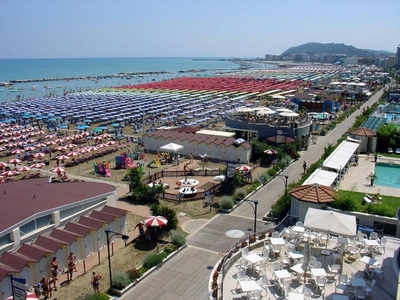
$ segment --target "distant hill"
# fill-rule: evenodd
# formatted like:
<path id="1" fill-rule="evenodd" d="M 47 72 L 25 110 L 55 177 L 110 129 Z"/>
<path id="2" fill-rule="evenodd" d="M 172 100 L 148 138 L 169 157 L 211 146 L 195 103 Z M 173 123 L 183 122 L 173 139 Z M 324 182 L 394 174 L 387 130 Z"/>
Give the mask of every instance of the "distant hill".
<path id="1" fill-rule="evenodd" d="M 330 54 L 337 55 L 344 54 L 348 56 L 364 57 L 377 56 L 389 56 L 393 54 L 391 52 L 383 50 L 376 50 L 360 49 L 350 45 L 346 45 L 342 43 L 329 43 L 325 44 L 321 43 L 307 43 L 299 46 L 291 47 L 285 51 L 281 54 L 282 56 L 286 55 L 309 54 Z"/>

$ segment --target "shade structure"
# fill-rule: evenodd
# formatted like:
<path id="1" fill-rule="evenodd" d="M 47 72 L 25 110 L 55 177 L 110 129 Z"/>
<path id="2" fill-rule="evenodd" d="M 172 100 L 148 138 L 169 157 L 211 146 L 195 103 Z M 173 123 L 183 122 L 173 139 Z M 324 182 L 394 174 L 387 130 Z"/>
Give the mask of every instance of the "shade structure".
<path id="1" fill-rule="evenodd" d="M 161 151 L 174 152 L 176 152 L 183 149 L 184 147 L 181 145 L 173 143 L 168 143 L 170 144 L 167 144 L 161 147 L 160 148 Z"/>
<path id="2" fill-rule="evenodd" d="M 165 226 L 168 222 L 168 221 L 165 217 L 161 216 L 149 216 L 151 217 L 147 217 L 144 221 L 146 226 L 155 227 L 160 227 Z"/>
<path id="3" fill-rule="evenodd" d="M 59 155 L 61 156 L 57 156 L 56 159 L 59 160 L 66 160 L 70 158 L 69 156 L 65 155 Z"/>
<path id="4" fill-rule="evenodd" d="M 35 294 L 36 293 L 27 292 L 26 295 L 26 299 L 34 300 L 38 300 L 38 299 Z M 6 300 L 12 300 L 14 299 L 13 296 L 9 296 L 11 297 L 6 298 Z"/>
<path id="5" fill-rule="evenodd" d="M 273 149 L 268 149 L 264 151 L 264 154 L 269 155 L 273 155 L 277 154 L 277 151 Z"/>
<path id="6" fill-rule="evenodd" d="M 251 170 L 252 169 L 251 167 L 246 165 L 243 165 L 236 168 L 237 171 L 247 172 Z"/>
<path id="7" fill-rule="evenodd" d="M 357 231 L 357 225 L 355 216 L 347 215 L 331 211 L 320 210 L 311 208 L 309 208 L 306 215 L 304 224 L 305 228 L 312 230 L 320 231 L 339 236 L 354 237 Z"/>
<path id="8" fill-rule="evenodd" d="M 9 177 L 16 176 L 20 173 L 16 171 L 8 171 L 1 173 L 2 176 Z"/>
<path id="9" fill-rule="evenodd" d="M 21 163 L 21 160 L 20 159 L 12 159 L 7 162 L 13 164 L 17 164 Z"/>
<path id="10" fill-rule="evenodd" d="M 31 170 L 31 168 L 27 166 L 20 166 L 22 167 L 18 167 L 17 170 L 19 172 L 26 172 Z"/>
<path id="11" fill-rule="evenodd" d="M 61 167 L 55 167 L 50 170 L 50 171 L 54 173 L 61 173 L 65 171 L 65 168 Z"/>
<path id="12" fill-rule="evenodd" d="M 38 158 L 42 158 L 46 156 L 46 154 L 41 152 L 33 154 L 33 157 Z"/>
<path id="13" fill-rule="evenodd" d="M 38 169 L 41 168 L 42 168 L 46 165 L 43 163 L 36 163 L 34 164 L 33 164 L 29 167 Z"/>
<path id="14" fill-rule="evenodd" d="M 221 182 L 225 181 L 225 176 L 223 175 L 217 175 L 219 176 L 215 176 L 212 180 L 214 181 Z"/>

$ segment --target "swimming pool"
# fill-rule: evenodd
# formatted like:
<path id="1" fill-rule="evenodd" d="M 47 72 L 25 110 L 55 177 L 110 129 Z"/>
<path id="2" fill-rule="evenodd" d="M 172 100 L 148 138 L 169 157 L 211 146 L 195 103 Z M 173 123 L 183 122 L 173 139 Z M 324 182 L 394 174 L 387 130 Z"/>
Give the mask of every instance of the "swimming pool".
<path id="1" fill-rule="evenodd" d="M 375 166 L 375 174 L 377 175 L 377 179 L 374 183 L 379 186 L 384 186 L 394 188 L 400 188 L 400 165 L 383 163 L 376 163 Z"/>

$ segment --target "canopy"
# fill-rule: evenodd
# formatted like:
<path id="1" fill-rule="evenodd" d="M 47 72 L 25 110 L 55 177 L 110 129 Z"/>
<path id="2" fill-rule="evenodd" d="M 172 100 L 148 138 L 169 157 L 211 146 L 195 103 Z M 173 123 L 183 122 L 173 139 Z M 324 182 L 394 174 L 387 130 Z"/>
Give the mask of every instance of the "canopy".
<path id="1" fill-rule="evenodd" d="M 309 208 L 305 217 L 304 227 L 307 229 L 319 231 L 329 233 L 335 235 L 348 237 L 352 237 L 356 236 L 357 228 L 356 220 L 355 216 L 342 214 L 336 212 Z"/>
<path id="2" fill-rule="evenodd" d="M 161 147 L 160 148 L 161 151 L 174 152 L 176 152 L 183 149 L 184 147 L 181 145 L 179 145 L 174 143 L 171 143 L 167 144 Z"/>

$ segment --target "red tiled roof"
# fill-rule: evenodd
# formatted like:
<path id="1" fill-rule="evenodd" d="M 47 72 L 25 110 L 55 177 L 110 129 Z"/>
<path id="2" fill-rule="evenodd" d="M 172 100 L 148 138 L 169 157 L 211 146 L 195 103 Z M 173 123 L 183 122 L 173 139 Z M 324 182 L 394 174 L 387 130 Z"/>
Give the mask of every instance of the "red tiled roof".
<path id="1" fill-rule="evenodd" d="M 40 247 L 34 245 L 28 244 L 22 244 L 20 248 L 15 252 L 18 254 L 20 254 L 25 256 L 31 259 L 31 261 L 35 262 L 39 262 L 46 254 L 46 250 Z"/>
<path id="2" fill-rule="evenodd" d="M 0 233 L 37 213 L 50 210 L 80 201 L 101 195 L 111 193 L 117 189 L 113 186 L 108 184 L 89 182 L 75 182 L 53 183 L 48 183 L 48 179 L 44 178 L 39 179 L 21 180 L 8 182 L 1 185 L 1 189 L 0 204 L 2 215 L 0 219 Z"/>
<path id="3" fill-rule="evenodd" d="M 54 239 L 61 241 L 69 245 L 71 245 L 77 238 L 78 237 L 83 237 L 79 235 L 79 236 L 71 232 L 65 230 L 59 229 L 53 229 L 49 236 Z"/>
<path id="4" fill-rule="evenodd" d="M 350 134 L 358 136 L 373 137 L 377 136 L 376 132 L 373 131 L 367 128 L 361 127 L 356 129 L 355 129 L 349 132 Z"/>
<path id="5" fill-rule="evenodd" d="M 120 218 L 124 216 L 127 212 L 128 211 L 119 208 L 113 207 L 106 205 L 102 208 L 101 212 L 107 213 Z"/>
<path id="6" fill-rule="evenodd" d="M 81 224 L 69 222 L 69 224 L 68 222 L 64 228 L 64 230 L 69 231 L 73 233 L 75 233 L 84 237 L 85 236 L 90 233 L 91 228 L 90 228 L 86 226 L 81 225 Z"/>
<path id="7" fill-rule="evenodd" d="M 34 242 L 33 244 L 48 250 L 51 253 L 56 253 L 61 246 L 67 243 L 65 243 L 61 241 L 50 237 L 44 236 L 39 236 Z"/>
<path id="8" fill-rule="evenodd" d="M 9 275 L 9 273 L 16 273 L 19 272 L 15 269 L 11 268 L 11 267 L 6 265 L 0 264 L 0 281 L 2 281 L 4 277 Z"/>
<path id="9" fill-rule="evenodd" d="M 97 219 L 109 224 L 114 220 L 115 216 L 108 213 L 103 212 L 99 211 L 93 211 L 90 215 L 91 218 Z"/>
<path id="10" fill-rule="evenodd" d="M 10 267 L 18 271 L 19 273 L 25 267 L 30 260 L 26 257 L 22 255 L 17 255 L 19 254 L 8 252 L 6 252 L 1 255 L 0 259 L 0 263 L 1 263 Z"/>
<path id="11" fill-rule="evenodd" d="M 331 188 L 327 186 L 314 184 L 307 185 L 297 186 L 293 188 L 290 194 L 295 198 L 301 201 L 316 203 L 327 203 L 335 201 L 337 195 L 336 191 Z"/>
<path id="12" fill-rule="evenodd" d="M 99 230 L 103 224 L 105 222 L 100 221 L 100 220 L 88 217 L 81 216 L 77 223 L 81 225 L 83 225 L 90 228 L 95 230 Z"/>

